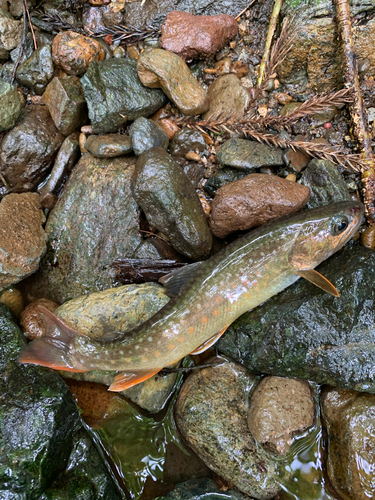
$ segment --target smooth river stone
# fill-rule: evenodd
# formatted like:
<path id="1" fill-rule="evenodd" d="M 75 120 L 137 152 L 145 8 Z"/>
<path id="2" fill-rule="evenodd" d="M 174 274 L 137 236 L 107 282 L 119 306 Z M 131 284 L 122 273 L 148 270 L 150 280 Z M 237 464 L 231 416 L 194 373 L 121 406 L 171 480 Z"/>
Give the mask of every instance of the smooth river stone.
<path id="1" fill-rule="evenodd" d="M 87 139 L 84 147 L 92 154 L 96 157 L 101 158 L 107 158 L 116 157 L 124 155 L 131 153 L 133 149 L 130 137 L 125 135 L 115 134 L 109 134 L 107 135 L 90 135 Z"/>
<path id="2" fill-rule="evenodd" d="M 236 168 L 251 171 L 263 167 L 267 167 L 280 166 L 284 164 L 283 155 L 283 150 L 279 148 L 270 146 L 266 144 L 260 144 L 259 142 L 236 138 L 228 140 L 222 144 L 217 152 L 216 158 L 219 164 Z"/>
<path id="3" fill-rule="evenodd" d="M 236 75 L 232 74 L 222 76 L 213 82 L 208 89 L 208 93 L 207 93 L 210 103 L 208 111 L 203 115 L 203 119 L 217 119 L 229 117 L 242 117 L 247 109 L 251 99 L 248 90 L 242 86 L 240 81 Z"/>

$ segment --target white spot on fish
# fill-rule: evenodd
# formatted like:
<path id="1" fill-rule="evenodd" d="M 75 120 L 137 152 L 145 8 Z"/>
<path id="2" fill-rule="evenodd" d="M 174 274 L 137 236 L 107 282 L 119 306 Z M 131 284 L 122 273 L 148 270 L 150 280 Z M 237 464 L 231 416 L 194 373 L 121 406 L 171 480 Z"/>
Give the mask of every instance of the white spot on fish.
<path id="1" fill-rule="evenodd" d="M 151 342 L 152 342 L 153 338 L 152 340 L 152 337 L 148 337 L 148 341 Z"/>
<path id="2" fill-rule="evenodd" d="M 121 350 L 118 352 L 122 355 L 124 355 L 124 351 L 122 350 Z"/>
<path id="3" fill-rule="evenodd" d="M 139 349 L 139 345 L 137 345 L 136 344 L 135 349 Z"/>
<path id="4" fill-rule="evenodd" d="M 113 365 L 116 364 L 116 360 L 111 360 L 111 364 Z"/>

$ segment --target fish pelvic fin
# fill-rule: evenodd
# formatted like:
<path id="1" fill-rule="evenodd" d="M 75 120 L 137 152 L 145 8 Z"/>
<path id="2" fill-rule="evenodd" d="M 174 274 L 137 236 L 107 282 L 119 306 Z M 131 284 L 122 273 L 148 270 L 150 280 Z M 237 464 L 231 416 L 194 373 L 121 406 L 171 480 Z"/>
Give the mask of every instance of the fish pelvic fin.
<path id="1" fill-rule="evenodd" d="M 298 271 L 294 273 L 302 277 L 315 285 L 320 288 L 324 291 L 338 298 L 340 295 L 338 291 L 334 285 L 330 281 L 317 271 L 314 269 L 304 271 Z"/>
<path id="2" fill-rule="evenodd" d="M 122 391 L 134 386 L 152 377 L 158 373 L 162 368 L 162 366 L 156 370 L 144 370 L 136 372 L 131 372 L 133 373 L 128 372 L 122 373 L 116 376 L 113 383 L 111 385 L 108 390 L 116 392 Z"/>
<path id="3" fill-rule="evenodd" d="M 210 338 L 204 342 L 194 350 L 189 354 L 196 355 L 201 354 L 210 348 L 224 333 L 227 330 L 228 326 L 225 326 L 221 331 Z"/>
<path id="4" fill-rule="evenodd" d="M 89 371 L 86 367 L 74 359 L 71 352 L 71 345 L 79 332 L 70 328 L 50 311 L 43 306 L 39 306 L 45 326 L 46 330 L 45 336 L 35 339 L 26 346 L 22 347 L 18 362 L 25 363 L 35 364 L 65 371 L 76 372 L 84 372 Z"/>

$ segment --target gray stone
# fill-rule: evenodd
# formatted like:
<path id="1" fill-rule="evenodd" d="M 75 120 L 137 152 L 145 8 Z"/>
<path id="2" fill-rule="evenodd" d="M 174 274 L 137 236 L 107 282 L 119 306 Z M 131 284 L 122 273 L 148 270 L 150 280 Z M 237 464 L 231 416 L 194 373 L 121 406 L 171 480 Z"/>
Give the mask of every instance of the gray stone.
<path id="1" fill-rule="evenodd" d="M 341 297 L 334 298 L 302 279 L 254 310 L 245 314 L 232 324 L 218 344 L 219 350 L 254 372 L 306 379 L 320 383 L 366 392 L 375 393 L 375 315 L 373 305 L 375 298 L 375 252 L 358 245 L 348 246 L 319 266 L 317 270 L 337 287 Z"/>
<path id="2" fill-rule="evenodd" d="M 13 19 L 13 16 L 9 12 L 4 9 L 0 7 L 0 46 L 7 50 L 11 50 L 15 48 L 21 42 L 22 36 L 22 22 Z"/>
<path id="3" fill-rule="evenodd" d="M 85 148 L 92 154 L 96 157 L 101 158 L 108 158 L 122 156 L 130 153 L 133 151 L 132 142 L 129 136 L 117 134 L 109 134 L 105 135 L 98 136 L 94 135 L 90 135 L 85 143 Z"/>
<path id="4" fill-rule="evenodd" d="M 33 38 L 31 33 L 28 33 L 26 37 L 26 42 L 23 49 L 22 56 L 20 60 L 20 63 L 22 63 L 28 59 L 32 54 L 34 50 L 34 45 Z M 10 52 L 10 56 L 13 63 L 16 63 L 19 57 L 19 54 L 21 45 L 20 43 L 17 47 Z"/>
<path id="5" fill-rule="evenodd" d="M 243 493 L 261 500 L 272 499 L 281 489 L 280 485 L 289 475 L 284 464 L 275 460 L 260 447 L 256 443 L 248 429 L 247 422 L 248 403 L 249 397 L 259 377 L 248 372 L 238 364 L 226 363 L 219 366 L 200 370 L 191 374 L 181 388 L 175 407 L 175 416 L 178 427 L 185 441 L 209 467 L 221 477 L 230 482 Z"/>
<path id="6" fill-rule="evenodd" d="M 343 201 L 350 201 L 351 197 L 347 185 L 338 171 L 336 165 L 327 160 L 319 160 L 315 159 L 310 161 L 307 167 L 304 171 L 300 180 L 300 183 L 310 188 L 311 194 L 311 198 L 307 205 L 308 208 L 314 208 L 336 202 Z"/>
<path id="7" fill-rule="evenodd" d="M 32 90 L 35 94 L 40 95 L 43 93 L 47 85 L 52 78 L 54 70 L 54 67 L 52 59 L 51 45 L 46 45 L 34 51 L 30 57 L 18 67 L 16 74 L 16 78 L 19 83 Z"/>
<path id="8" fill-rule="evenodd" d="M 208 95 L 210 102 L 210 106 L 207 112 L 203 115 L 203 119 L 217 119 L 220 117 L 224 118 L 228 116 L 242 118 L 250 102 L 250 93 L 242 86 L 238 77 L 233 74 L 228 74 L 220 77 L 211 84 L 208 90 Z"/>
<path id="9" fill-rule="evenodd" d="M 136 159 L 123 157 L 111 159 L 98 159 L 87 153 L 83 156 L 73 170 L 61 196 L 49 217 L 46 227 L 48 238 L 47 253 L 37 274 L 30 278 L 30 293 L 34 298 L 45 297 L 48 290 L 48 298 L 60 303 L 84 293 L 89 293 L 113 287 L 115 283 L 115 270 L 109 266 L 115 259 L 131 256 L 142 240 L 139 230 L 139 222 L 140 210 L 130 193 L 130 180 L 133 173 Z"/>
<path id="10" fill-rule="evenodd" d="M 209 256 L 212 244 L 212 237 L 198 197 L 189 179 L 172 157 L 159 147 L 145 152 L 139 157 L 132 180 L 131 188 L 134 197 L 144 212 L 149 223 L 168 236 L 173 247 L 176 251 L 194 260 L 199 260 Z"/>
<path id="11" fill-rule="evenodd" d="M 216 159 L 220 164 L 231 167 L 249 171 L 253 171 L 258 168 L 268 166 L 279 166 L 284 164 L 283 157 L 283 151 L 279 148 L 270 146 L 253 141 L 242 139 L 234 138 L 228 140 L 222 144 L 217 152 Z"/>
<path id="12" fill-rule="evenodd" d="M 218 489 L 217 484 L 211 479 L 204 478 L 200 479 L 192 479 L 177 485 L 172 492 L 168 493 L 166 497 L 160 497 L 160 500 L 166 500 L 170 499 L 177 500 L 217 500 L 221 499 L 230 500 L 248 500 L 248 497 L 237 491 L 231 489 L 224 492 Z"/>
<path id="13" fill-rule="evenodd" d="M 207 181 L 204 186 L 204 190 L 210 194 L 211 196 L 215 196 L 217 190 L 227 184 L 239 180 L 249 174 L 245 171 L 236 170 L 232 168 L 228 167 L 224 167 L 220 169 L 207 179 Z"/>
<path id="14" fill-rule="evenodd" d="M 12 128 L 15 124 L 20 114 L 22 105 L 21 98 L 17 90 L 12 86 L 0 78 L 0 132 L 8 130 Z"/>
<path id="15" fill-rule="evenodd" d="M 160 89 L 150 89 L 143 86 L 139 80 L 135 62 L 123 59 L 113 59 L 98 63 L 94 60 L 90 65 L 86 73 L 81 79 L 82 86 L 89 111 L 89 115 L 93 128 L 94 133 L 116 132 L 127 120 L 134 120 L 141 116 L 147 117 L 155 112 L 166 103 L 166 96 Z"/>
<path id="16" fill-rule="evenodd" d="M 166 150 L 167 150 L 169 143 L 168 137 L 162 128 L 154 122 L 143 117 L 140 117 L 135 120 L 131 126 L 129 131 L 129 135 L 131 139 L 135 155 L 139 156 L 144 152 L 154 147 L 159 146 Z"/>

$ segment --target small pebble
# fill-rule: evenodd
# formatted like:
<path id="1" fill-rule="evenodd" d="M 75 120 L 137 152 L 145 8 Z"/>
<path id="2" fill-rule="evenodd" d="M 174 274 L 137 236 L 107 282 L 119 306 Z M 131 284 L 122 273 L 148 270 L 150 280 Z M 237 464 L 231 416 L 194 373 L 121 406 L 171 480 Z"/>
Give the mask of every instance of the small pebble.
<path id="1" fill-rule="evenodd" d="M 209 74 L 215 74 L 217 73 L 217 69 L 213 68 L 204 68 L 204 73 Z"/>
<path id="2" fill-rule="evenodd" d="M 229 44 L 230 48 L 233 49 L 236 47 L 236 41 L 234 40 L 235 41 L 231 41 Z"/>
<path id="3" fill-rule="evenodd" d="M 234 73 L 237 77 L 241 79 L 249 74 L 249 66 L 239 61 L 237 61 L 232 65 L 231 72 L 232 73 Z"/>
<path id="4" fill-rule="evenodd" d="M 361 242 L 363 246 L 372 250 L 375 250 L 375 226 L 370 226 L 372 227 L 369 227 L 362 233 L 361 238 Z"/>
<path id="5" fill-rule="evenodd" d="M 273 97 L 280 103 L 278 104 L 284 105 L 289 103 L 294 99 L 289 95 L 284 93 L 278 92 L 276 93 L 275 93 Z"/>
<path id="6" fill-rule="evenodd" d="M 190 151 L 185 156 L 186 159 L 190 161 L 202 162 L 202 161 L 201 157 L 197 153 Z"/>
<path id="7" fill-rule="evenodd" d="M 79 138 L 79 145 L 81 153 L 86 153 L 87 151 L 84 146 L 87 139 L 87 135 L 83 133 L 80 133 Z"/>
<path id="8" fill-rule="evenodd" d="M 330 122 L 326 122 L 328 123 L 324 123 L 324 128 L 326 129 L 330 129 L 332 127 L 332 123 Z"/>
<path id="9" fill-rule="evenodd" d="M 128 57 L 133 60 L 137 60 L 139 57 L 139 51 L 136 46 L 128 46 L 127 49 Z"/>
<path id="10" fill-rule="evenodd" d="M 81 131 L 83 134 L 87 134 L 88 135 L 93 134 L 93 130 L 91 125 L 85 125 L 81 127 Z"/>
<path id="11" fill-rule="evenodd" d="M 59 306 L 57 303 L 45 298 L 41 298 L 34 301 L 29 304 L 22 312 L 20 316 L 20 325 L 26 336 L 29 340 L 33 340 L 42 336 L 45 334 L 45 326 L 44 322 L 42 318 L 42 314 L 38 306 L 40 305 L 46 308 L 52 312 L 54 312 Z"/>
<path id="12" fill-rule="evenodd" d="M 295 174 L 288 174 L 285 179 L 293 182 L 296 182 L 297 178 Z"/>
<path id="13" fill-rule="evenodd" d="M 125 57 L 126 52 L 124 48 L 121 46 L 117 46 L 113 51 L 113 56 L 116 58 L 121 58 Z"/>
<path id="14" fill-rule="evenodd" d="M 205 215 L 209 215 L 211 211 L 211 206 L 209 202 L 204 196 L 203 194 L 199 193 L 198 195 Z"/>
<path id="15" fill-rule="evenodd" d="M 18 319 L 24 307 L 22 293 L 18 290 L 12 287 L 0 292 L 0 303 L 3 303 L 9 307 L 16 318 Z"/>
<path id="16" fill-rule="evenodd" d="M 179 132 L 180 128 L 178 126 L 174 121 L 167 118 L 164 118 L 157 121 L 158 125 L 163 128 L 164 131 L 170 140 L 172 140 L 176 133 Z"/>
<path id="17" fill-rule="evenodd" d="M 227 58 L 222 59 L 214 64 L 214 67 L 219 75 L 229 74 L 231 71 L 232 65 L 232 61 L 230 58 L 226 57 Z"/>

